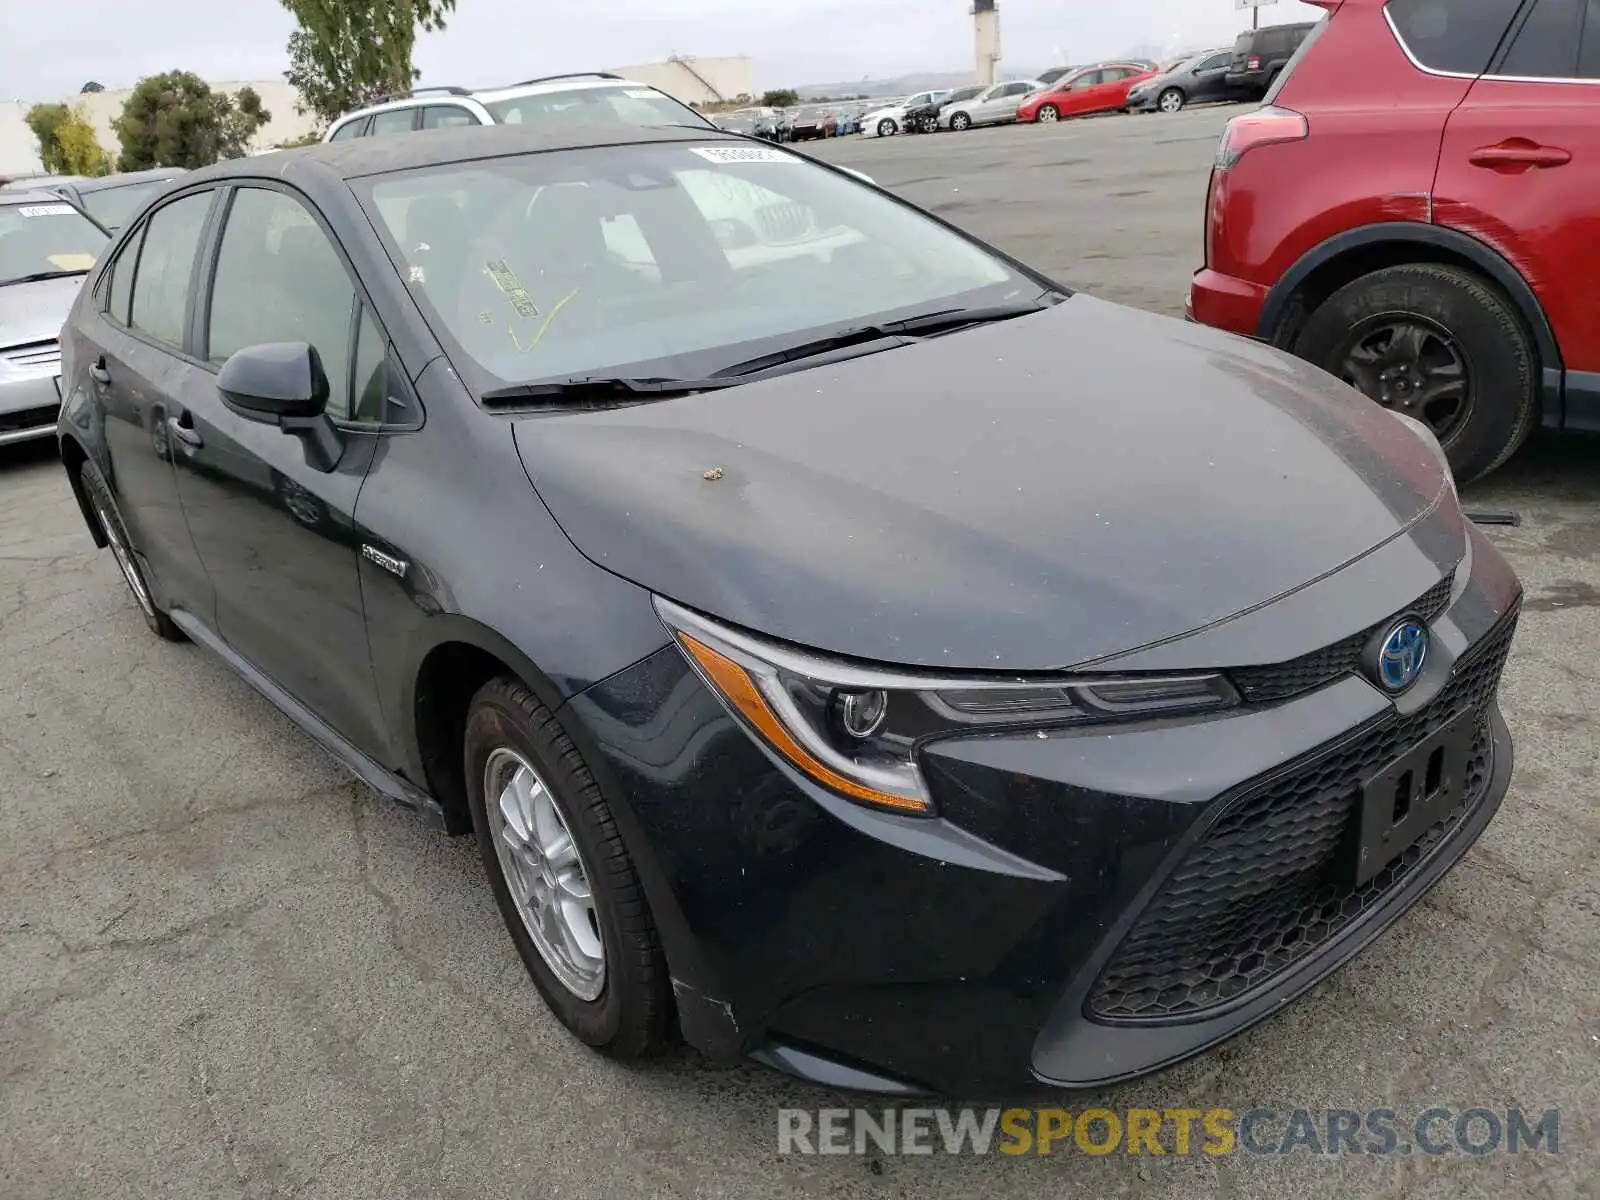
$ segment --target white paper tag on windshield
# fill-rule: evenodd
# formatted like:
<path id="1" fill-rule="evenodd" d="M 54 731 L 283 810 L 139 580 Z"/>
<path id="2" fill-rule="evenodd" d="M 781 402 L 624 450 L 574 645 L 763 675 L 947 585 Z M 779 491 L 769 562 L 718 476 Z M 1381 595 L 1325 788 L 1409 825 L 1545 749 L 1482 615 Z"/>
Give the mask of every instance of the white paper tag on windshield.
<path id="1" fill-rule="evenodd" d="M 796 157 L 780 150 L 763 147 L 740 146 L 690 147 L 691 152 L 711 162 L 726 163 L 768 162 L 787 163 L 794 163 L 798 161 Z"/>
<path id="2" fill-rule="evenodd" d="M 70 204 L 64 203 L 24 206 L 19 206 L 17 210 L 22 217 L 35 217 L 65 215 L 71 215 L 76 211 Z"/>
<path id="3" fill-rule="evenodd" d="M 624 93 L 627 97 L 644 100 L 651 100 L 657 98 L 658 94 L 656 91 L 649 89 L 624 89 Z"/>

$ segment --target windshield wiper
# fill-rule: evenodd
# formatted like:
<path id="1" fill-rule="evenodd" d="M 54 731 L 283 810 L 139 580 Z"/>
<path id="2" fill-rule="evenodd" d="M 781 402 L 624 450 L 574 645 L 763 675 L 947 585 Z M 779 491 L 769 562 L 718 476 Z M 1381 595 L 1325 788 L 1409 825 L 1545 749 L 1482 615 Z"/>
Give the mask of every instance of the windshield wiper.
<path id="1" fill-rule="evenodd" d="M 783 371 L 797 363 L 833 354 L 853 358 L 849 351 L 874 352 L 870 347 L 879 342 L 885 350 L 916 343 L 921 338 L 1040 312 L 1059 301 L 1053 297 L 1020 303 L 946 309 L 882 323 L 853 328 L 730 365 L 705 378 L 585 376 L 508 385 L 487 390 L 479 395 L 484 404 L 506 406 L 530 405 L 595 409 L 628 405 L 744 385 Z"/>
<path id="2" fill-rule="evenodd" d="M 839 351 L 885 341 L 884 350 L 910 344 L 923 338 L 982 324 L 1007 320 L 1043 311 L 1059 301 L 1036 299 L 1028 302 L 951 308 L 900 319 L 852 328 L 729 365 L 716 372 L 716 377 L 746 377 Z"/>
<path id="3" fill-rule="evenodd" d="M 577 377 L 511 385 L 490 389 L 479 395 L 485 404 L 515 405 L 524 403 L 597 408 L 631 404 L 735 386 L 750 381 L 738 378 L 687 379 L 666 377 Z"/>
<path id="4" fill-rule="evenodd" d="M 9 284 L 44 281 L 52 279 L 84 275 L 88 273 L 88 269 L 64 270 L 57 269 L 27 274 L 2 281 L 0 283 Z"/>

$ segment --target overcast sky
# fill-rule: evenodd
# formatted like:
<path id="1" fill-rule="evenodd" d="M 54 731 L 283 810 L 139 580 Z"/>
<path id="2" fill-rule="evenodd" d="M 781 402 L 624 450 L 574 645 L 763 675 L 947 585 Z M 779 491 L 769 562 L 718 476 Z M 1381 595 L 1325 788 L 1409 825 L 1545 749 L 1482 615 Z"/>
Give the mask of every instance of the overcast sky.
<path id="1" fill-rule="evenodd" d="M 422 36 L 415 56 L 426 82 L 484 86 L 551 72 L 656 61 L 671 55 L 750 55 L 759 88 L 972 67 L 970 0 L 584 0 L 576 5 L 548 0 L 457 0 L 458 9 L 446 33 Z M 58 100 L 92 78 L 111 88 L 131 86 L 142 75 L 173 69 L 190 69 L 213 81 L 280 78 L 292 18 L 273 0 L 0 0 L 0 99 Z M 1178 51 L 1227 41 L 1251 19 L 1230 0 L 1000 0 L 1003 52 L 1012 72 L 1125 53 L 1142 44 Z M 1262 10 L 1263 25 L 1316 18 L 1320 11 L 1292 0 Z"/>

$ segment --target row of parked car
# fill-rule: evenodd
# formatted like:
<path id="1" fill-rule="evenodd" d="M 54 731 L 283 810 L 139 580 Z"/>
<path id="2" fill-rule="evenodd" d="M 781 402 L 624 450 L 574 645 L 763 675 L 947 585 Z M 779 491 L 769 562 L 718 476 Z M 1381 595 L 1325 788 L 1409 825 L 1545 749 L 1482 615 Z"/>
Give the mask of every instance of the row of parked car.
<path id="1" fill-rule="evenodd" d="M 879 137 L 1009 123 L 1052 123 L 1066 118 L 1110 112 L 1178 112 L 1191 103 L 1260 100 L 1315 25 L 1309 22 L 1243 33 L 1234 46 L 1184 53 L 1159 63 L 1138 58 L 1058 67 L 1031 78 L 920 93 L 882 105 L 863 117 L 862 133 Z"/>

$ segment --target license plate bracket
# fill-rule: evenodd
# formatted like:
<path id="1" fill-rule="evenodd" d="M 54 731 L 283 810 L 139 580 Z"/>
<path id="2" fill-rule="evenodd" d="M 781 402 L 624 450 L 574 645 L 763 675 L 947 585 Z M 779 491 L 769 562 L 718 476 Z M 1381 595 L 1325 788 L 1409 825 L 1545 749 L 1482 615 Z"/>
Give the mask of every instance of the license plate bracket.
<path id="1" fill-rule="evenodd" d="M 1437 821 L 1462 803 L 1473 741 L 1480 718 L 1478 713 L 1468 711 L 1445 728 L 1414 745 L 1361 785 L 1358 794 L 1360 819 L 1355 872 L 1355 886 L 1363 886 L 1411 846 Z"/>

